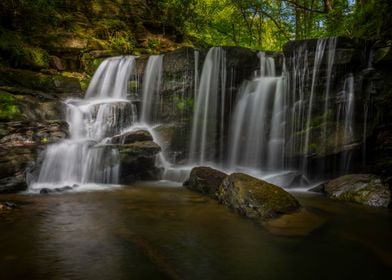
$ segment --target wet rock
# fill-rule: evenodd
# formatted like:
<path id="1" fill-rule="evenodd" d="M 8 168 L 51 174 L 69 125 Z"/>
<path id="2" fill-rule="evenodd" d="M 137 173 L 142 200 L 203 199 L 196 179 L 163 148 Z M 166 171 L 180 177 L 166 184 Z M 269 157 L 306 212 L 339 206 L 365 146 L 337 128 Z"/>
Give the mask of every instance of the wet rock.
<path id="1" fill-rule="evenodd" d="M 19 175 L 5 177 L 0 179 L 0 194 L 3 193 L 13 193 L 23 191 L 27 189 L 27 185 L 24 174 L 17 174 Z"/>
<path id="2" fill-rule="evenodd" d="M 70 186 L 63 186 L 65 187 L 53 188 L 54 189 L 48 188 L 43 188 L 40 190 L 40 194 L 46 194 L 55 193 L 59 193 L 72 190 L 73 188 Z"/>
<path id="3" fill-rule="evenodd" d="M 53 190 L 48 188 L 43 188 L 40 190 L 40 194 L 48 194 L 53 192 Z"/>
<path id="4" fill-rule="evenodd" d="M 308 191 L 311 192 L 321 193 L 325 193 L 325 186 L 326 184 L 324 183 L 322 183 L 318 185 L 309 189 Z"/>
<path id="5" fill-rule="evenodd" d="M 18 207 L 17 206 L 15 203 L 6 201 L 7 202 L 0 202 L 0 215 L 4 213 L 10 212 L 12 210 Z"/>
<path id="6" fill-rule="evenodd" d="M 145 141 L 153 141 L 153 138 L 150 133 L 146 130 L 135 130 L 137 131 L 133 131 L 122 133 L 124 134 L 114 136 L 112 139 L 112 143 L 115 144 L 131 144 L 136 142 Z"/>
<path id="7" fill-rule="evenodd" d="M 142 141 L 129 144 L 117 145 L 120 155 L 120 164 L 121 168 L 120 173 L 120 183 L 125 184 L 131 183 L 136 180 L 154 180 L 159 179 L 160 175 L 160 169 L 156 167 L 156 155 L 160 152 L 161 148 L 155 142 L 149 141 Z"/>
<path id="8" fill-rule="evenodd" d="M 218 189 L 222 182 L 228 175 L 218 170 L 208 167 L 194 167 L 191 172 L 189 178 L 183 185 L 184 186 L 189 189 L 200 193 L 205 194 L 213 198 L 216 198 L 216 193 Z"/>
<path id="9" fill-rule="evenodd" d="M 217 192 L 217 197 L 220 202 L 242 215 L 263 221 L 277 217 L 281 215 L 293 213 L 300 209 L 301 207 L 298 201 L 290 194 L 279 187 L 274 185 L 242 173 L 234 173 L 224 179 Z"/>
<path id="10" fill-rule="evenodd" d="M 122 163 L 123 162 L 132 161 L 133 159 L 143 157 L 152 157 L 156 155 L 161 149 L 159 145 L 152 141 L 139 141 L 141 142 L 137 142 L 130 144 L 118 145 L 119 150 Z"/>
<path id="11" fill-rule="evenodd" d="M 383 183 L 380 177 L 370 174 L 349 174 L 330 181 L 326 184 L 325 189 L 327 196 L 334 199 L 347 201 L 375 207 L 388 207 L 391 200 L 391 192 L 387 184 Z"/>

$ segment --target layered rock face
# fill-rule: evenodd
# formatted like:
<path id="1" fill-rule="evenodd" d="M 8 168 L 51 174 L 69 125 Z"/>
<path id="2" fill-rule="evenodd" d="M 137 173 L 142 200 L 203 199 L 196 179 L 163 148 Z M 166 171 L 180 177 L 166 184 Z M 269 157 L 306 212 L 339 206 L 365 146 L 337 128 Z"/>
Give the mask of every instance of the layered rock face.
<path id="1" fill-rule="evenodd" d="M 81 87 L 78 79 L 55 74 L 8 68 L 0 68 L 0 152 L 1 156 L 0 165 L 0 192 L 13 192 L 27 189 L 26 176 L 26 171 L 34 169 L 34 164 L 37 160 L 39 152 L 44 149 L 46 145 L 53 143 L 65 138 L 68 134 L 68 126 L 65 120 L 64 108 L 60 101 L 67 96 L 81 94 Z"/>
<path id="2" fill-rule="evenodd" d="M 174 163 L 183 163 L 187 161 L 188 156 L 192 126 L 192 118 L 201 74 L 205 56 L 208 50 L 206 49 L 183 48 L 163 55 L 162 74 L 162 79 L 159 93 L 151 101 L 153 114 L 152 123 L 160 126 L 154 129 L 158 137 L 165 142 L 164 152 L 166 157 Z M 249 79 L 259 70 L 259 60 L 257 56 L 257 52 L 245 48 L 237 47 L 223 47 L 226 59 L 225 63 L 226 81 L 224 85 L 226 94 L 224 118 L 224 135 L 228 134 L 230 114 L 238 92 L 239 87 L 244 80 Z M 142 56 L 136 60 L 137 64 L 136 72 L 132 78 L 133 83 L 131 86 L 131 98 L 140 99 L 144 83 L 143 78 L 145 74 L 147 57 Z"/>

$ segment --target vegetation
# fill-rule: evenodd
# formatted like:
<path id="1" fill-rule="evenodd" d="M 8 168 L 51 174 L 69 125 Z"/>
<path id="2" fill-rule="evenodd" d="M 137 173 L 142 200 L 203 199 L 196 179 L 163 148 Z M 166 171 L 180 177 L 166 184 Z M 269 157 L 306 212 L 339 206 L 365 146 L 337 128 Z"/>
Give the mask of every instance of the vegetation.
<path id="1" fill-rule="evenodd" d="M 46 53 L 41 49 L 50 34 L 54 41 L 66 33 L 78 38 L 90 39 L 90 47 L 97 47 L 123 53 L 139 53 L 141 48 L 148 53 L 165 49 L 165 37 L 175 43 L 222 45 L 233 45 L 275 50 L 280 49 L 287 40 L 332 36 L 364 37 L 374 39 L 388 39 L 392 33 L 392 3 L 388 0 L 155 0 L 92 0 L 80 1 L 58 0 L 2 0 L 0 4 L 0 54 L 12 57 L 15 64 L 22 64 L 30 60 L 39 68 L 47 66 Z"/>

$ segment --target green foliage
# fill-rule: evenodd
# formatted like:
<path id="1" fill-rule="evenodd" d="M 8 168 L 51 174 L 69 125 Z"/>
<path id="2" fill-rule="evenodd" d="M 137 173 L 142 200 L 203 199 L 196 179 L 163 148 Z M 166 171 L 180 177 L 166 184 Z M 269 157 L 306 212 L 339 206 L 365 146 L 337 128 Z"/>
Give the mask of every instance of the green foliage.
<path id="1" fill-rule="evenodd" d="M 175 104 L 177 109 L 181 112 L 183 112 L 187 110 L 189 110 L 193 108 L 194 100 L 193 98 L 181 98 L 176 96 L 174 99 Z"/>
<path id="2" fill-rule="evenodd" d="M 7 121 L 14 120 L 20 118 L 21 114 L 16 98 L 12 95 L 3 91 L 0 91 L 0 121 Z"/>

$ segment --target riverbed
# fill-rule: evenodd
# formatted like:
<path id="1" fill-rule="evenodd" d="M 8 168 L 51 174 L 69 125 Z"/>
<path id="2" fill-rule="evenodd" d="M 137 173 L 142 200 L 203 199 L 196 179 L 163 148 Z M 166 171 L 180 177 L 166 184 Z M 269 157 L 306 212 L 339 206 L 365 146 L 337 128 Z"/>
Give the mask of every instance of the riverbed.
<path id="1" fill-rule="evenodd" d="M 216 201 L 183 188 L 164 183 L 146 183 L 105 189 L 100 191 L 74 192 L 48 195 L 26 194 L 1 195 L 0 201 L 13 201 L 19 206 L 0 218 L 0 279 L 386 279 L 392 273 L 392 211 L 388 209 L 378 209 L 330 200 L 317 194 L 293 193 L 303 206 L 324 218 L 326 222 L 322 227 L 303 237 L 282 236 L 274 235 L 255 222 L 237 215 Z"/>

